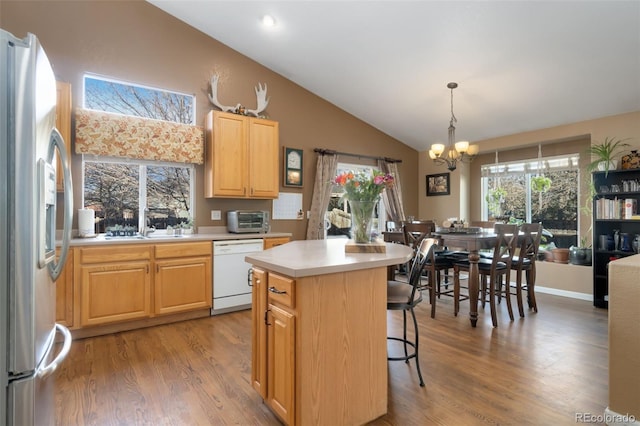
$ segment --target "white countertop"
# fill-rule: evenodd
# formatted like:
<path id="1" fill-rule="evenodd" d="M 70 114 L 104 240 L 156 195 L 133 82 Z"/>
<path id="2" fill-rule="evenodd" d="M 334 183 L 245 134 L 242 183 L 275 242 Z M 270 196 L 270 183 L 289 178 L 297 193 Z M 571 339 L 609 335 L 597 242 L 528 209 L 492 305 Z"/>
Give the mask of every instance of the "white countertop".
<path id="1" fill-rule="evenodd" d="M 412 249 L 406 245 L 386 243 L 386 253 L 345 253 L 345 245 L 348 239 L 329 239 L 325 240 L 304 240 L 291 242 L 257 253 L 253 253 L 245 257 L 246 261 L 256 266 L 294 278 L 357 270 L 368 269 L 406 263 L 412 256 Z"/>
<path id="2" fill-rule="evenodd" d="M 113 238 L 105 237 L 105 234 L 100 234 L 94 237 L 86 238 L 82 238 L 76 237 L 71 239 L 70 246 L 77 246 L 101 245 L 110 244 L 147 244 L 179 242 L 209 241 L 230 240 L 263 238 L 292 237 L 291 233 L 274 232 L 264 233 L 245 233 L 237 234 L 225 232 L 213 233 L 201 233 L 176 236 L 151 233 L 148 238 L 124 237 L 117 237 Z M 58 246 L 62 241 L 57 241 Z"/>

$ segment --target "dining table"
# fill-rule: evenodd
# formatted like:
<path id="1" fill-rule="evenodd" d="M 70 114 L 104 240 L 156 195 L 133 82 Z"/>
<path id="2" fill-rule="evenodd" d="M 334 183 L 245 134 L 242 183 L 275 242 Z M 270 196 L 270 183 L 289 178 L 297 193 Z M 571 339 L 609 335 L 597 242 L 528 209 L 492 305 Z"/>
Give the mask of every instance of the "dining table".
<path id="1" fill-rule="evenodd" d="M 455 248 L 468 251 L 468 258 L 470 263 L 468 280 L 469 298 L 469 316 L 472 327 L 476 327 L 478 316 L 479 273 L 478 262 L 480 257 L 479 250 L 493 247 L 498 236 L 491 230 L 471 231 L 465 231 L 464 229 L 459 231 L 451 231 L 447 230 L 433 232 L 432 236 L 438 239 L 441 245 L 450 249 Z"/>

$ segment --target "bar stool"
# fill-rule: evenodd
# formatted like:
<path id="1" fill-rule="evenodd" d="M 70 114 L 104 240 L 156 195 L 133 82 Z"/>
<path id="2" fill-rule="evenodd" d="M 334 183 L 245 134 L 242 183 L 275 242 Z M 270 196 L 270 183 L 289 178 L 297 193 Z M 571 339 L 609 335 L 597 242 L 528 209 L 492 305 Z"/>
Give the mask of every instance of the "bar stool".
<path id="1" fill-rule="evenodd" d="M 395 341 L 402 342 L 404 347 L 404 356 L 388 356 L 388 361 L 393 361 L 402 360 L 408 363 L 410 359 L 415 357 L 420 386 L 425 387 L 420 368 L 419 357 L 419 334 L 418 325 L 414 311 L 414 307 L 422 302 L 422 294 L 419 288 L 421 281 L 422 272 L 426 264 L 432 255 L 436 240 L 431 238 L 425 238 L 420 243 L 411 262 L 411 266 L 409 274 L 409 282 L 398 281 L 392 280 L 387 282 L 387 310 L 402 310 L 403 314 L 403 337 L 388 336 L 387 339 Z M 412 341 L 407 338 L 407 311 L 411 312 L 414 328 L 414 340 Z M 409 354 L 408 347 L 413 347 L 413 351 Z"/>

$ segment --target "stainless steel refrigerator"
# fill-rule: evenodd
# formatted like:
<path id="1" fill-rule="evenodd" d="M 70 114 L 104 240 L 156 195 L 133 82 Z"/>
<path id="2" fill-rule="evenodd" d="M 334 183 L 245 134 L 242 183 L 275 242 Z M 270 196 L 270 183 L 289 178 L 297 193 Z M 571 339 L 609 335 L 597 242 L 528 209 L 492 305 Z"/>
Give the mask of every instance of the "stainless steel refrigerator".
<path id="1" fill-rule="evenodd" d="M 1 373 L 0 425 L 44 425 L 53 423 L 53 410 L 52 373 L 68 353 L 71 343 L 71 336 L 67 328 L 55 323 L 55 281 L 60 273 L 68 253 L 73 207 L 71 178 L 63 139 L 55 128 L 56 86 L 54 73 L 46 55 L 35 36 L 29 33 L 25 39 L 20 39 L 0 29 L 0 369 Z M 60 256 L 56 259 L 56 173 L 64 173 L 64 226 Z M 56 170 L 56 155 L 60 156 L 63 170 Z"/>

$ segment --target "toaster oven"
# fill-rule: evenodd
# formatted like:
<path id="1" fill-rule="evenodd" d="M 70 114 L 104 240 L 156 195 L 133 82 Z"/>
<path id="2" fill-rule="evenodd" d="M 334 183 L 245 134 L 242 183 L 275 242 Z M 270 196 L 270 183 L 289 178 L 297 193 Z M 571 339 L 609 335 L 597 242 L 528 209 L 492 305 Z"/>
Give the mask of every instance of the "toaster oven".
<path id="1" fill-rule="evenodd" d="M 251 210 L 232 210 L 227 212 L 227 225 L 229 233 L 265 233 L 269 231 L 269 214 L 267 211 Z"/>

